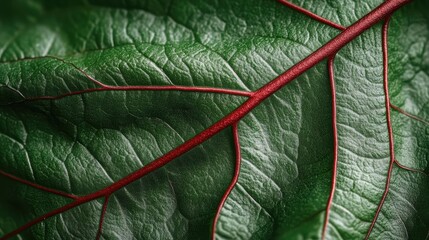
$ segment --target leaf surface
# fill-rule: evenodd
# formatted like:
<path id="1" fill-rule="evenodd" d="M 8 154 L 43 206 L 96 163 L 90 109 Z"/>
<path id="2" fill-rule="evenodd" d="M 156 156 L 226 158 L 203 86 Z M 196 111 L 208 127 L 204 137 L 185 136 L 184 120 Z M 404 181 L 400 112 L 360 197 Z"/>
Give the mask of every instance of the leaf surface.
<path id="1" fill-rule="evenodd" d="M 0 15 L 0 170 L 20 179 L 75 196 L 85 196 L 113 184 L 191 139 L 245 102 L 246 96 L 195 91 L 123 90 L 127 86 L 172 86 L 201 87 L 254 92 L 322 46 L 341 32 L 274 1 L 222 1 L 207 2 L 195 0 L 131 1 L 64 1 L 35 0 L 1 3 Z M 429 64 L 428 60 L 429 19 L 425 14 L 428 4 L 422 0 L 405 6 L 392 16 L 388 34 L 388 65 L 390 112 L 393 130 L 395 161 L 391 158 L 386 97 L 383 85 L 382 23 L 373 26 L 339 51 L 334 60 L 337 135 L 332 132 L 332 100 L 327 60 L 319 63 L 261 103 L 237 124 L 241 155 L 241 167 L 238 181 L 221 210 L 215 231 L 217 239 L 321 239 L 361 239 L 368 235 L 370 239 L 426 239 L 429 231 L 428 199 L 429 119 Z M 228 127 L 205 142 L 163 167 L 109 195 L 106 206 L 103 198 L 96 199 L 42 221 L 18 235 L 24 239 L 95 239 L 99 230 L 100 215 L 104 210 L 101 239 L 207 239 L 212 235 L 211 226 L 220 200 L 233 176 L 236 157 L 232 128 Z M 0 234 L 5 235 L 33 219 L 74 200 L 47 192 L 6 176 L 0 176 Z M 378 6 L 382 1 L 345 4 L 327 1 L 296 1 L 292 2 L 342 26 L 349 26 Z M 108 91 L 80 92 L 97 88 L 101 85 L 116 88 Z M 338 154 L 337 167 L 333 167 L 335 148 Z M 336 181 L 335 189 L 331 185 L 334 172 Z M 331 192 L 333 196 L 332 203 L 326 203 Z"/>

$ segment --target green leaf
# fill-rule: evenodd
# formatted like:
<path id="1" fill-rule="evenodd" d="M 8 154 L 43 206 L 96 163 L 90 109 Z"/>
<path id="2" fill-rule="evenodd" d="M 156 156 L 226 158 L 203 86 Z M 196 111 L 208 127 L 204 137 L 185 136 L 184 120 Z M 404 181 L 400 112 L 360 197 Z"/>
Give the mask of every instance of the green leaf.
<path id="1" fill-rule="evenodd" d="M 0 236 L 4 235 L 49 212 L 113 184 L 191 139 L 243 104 L 249 96 L 195 91 L 195 87 L 235 90 L 245 93 L 256 91 L 338 35 L 340 31 L 273 0 L 237 1 L 166 0 L 158 1 L 132 0 L 88 0 L 82 1 L 20 0 L 0 3 L 0 196 Z M 238 181 L 221 210 L 215 233 L 217 239 L 322 239 L 362 239 L 368 235 L 370 239 L 427 239 L 429 232 L 429 123 L 429 18 L 426 13 L 429 4 L 423 0 L 417 0 L 393 13 L 388 31 L 388 84 L 395 158 L 391 158 L 383 75 L 382 22 L 373 26 L 340 50 L 334 60 L 337 135 L 332 132 L 333 108 L 327 61 L 319 63 L 261 103 L 237 123 L 241 155 L 241 167 Z M 101 239 L 209 239 L 212 235 L 211 226 L 221 199 L 232 179 L 237 155 L 232 127 L 227 128 L 163 167 L 109 194 L 105 214 L 101 215 L 106 202 L 104 198 L 95 199 L 51 217 L 19 233 L 16 239 L 92 239 L 98 236 L 100 218 L 103 219 Z M 343 26 L 350 26 L 384 2 L 380 0 L 346 3 L 334 0 L 312 1 L 297 0 L 293 3 Z M 187 86 L 193 91 L 126 89 L 126 86 Z M 338 154 L 337 168 L 333 168 L 335 148 Z M 332 189 L 332 177 L 335 172 L 336 185 Z M 327 203 L 332 190 L 333 200 Z"/>

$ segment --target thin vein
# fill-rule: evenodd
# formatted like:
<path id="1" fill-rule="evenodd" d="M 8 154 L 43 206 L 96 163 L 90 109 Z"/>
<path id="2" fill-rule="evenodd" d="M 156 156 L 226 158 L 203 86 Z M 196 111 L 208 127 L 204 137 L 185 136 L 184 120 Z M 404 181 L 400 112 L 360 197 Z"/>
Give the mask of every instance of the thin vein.
<path id="1" fill-rule="evenodd" d="M 338 24 L 333 22 L 318 15 L 313 13 L 308 10 L 294 4 L 285 0 L 278 0 L 280 3 L 299 12 L 304 14 L 309 17 L 322 23 L 337 29 L 343 31 L 347 28 Z"/>
<path id="2" fill-rule="evenodd" d="M 67 93 L 54 96 L 46 96 L 26 97 L 20 92 L 8 86 L 5 86 L 18 93 L 23 99 L 23 101 L 52 100 L 60 99 L 71 96 L 94 92 L 105 91 L 180 91 L 195 92 L 216 93 L 234 95 L 248 97 L 252 96 L 253 93 L 249 91 L 245 91 L 229 89 L 222 88 L 208 87 L 180 86 L 115 86 L 107 85 L 96 79 L 75 64 L 67 61 L 61 58 L 53 56 L 46 56 L 42 57 L 28 57 L 23 60 L 48 59 L 52 59 L 63 63 L 72 67 L 80 73 L 82 74 L 89 80 L 100 87 L 97 88 L 90 88 L 82 90 Z"/>
<path id="3" fill-rule="evenodd" d="M 366 236 L 365 239 L 369 239 L 371 233 L 379 216 L 379 215 L 387 197 L 389 191 L 392 173 L 393 167 L 395 163 L 394 146 L 393 132 L 390 113 L 390 101 L 388 87 L 388 45 L 387 41 L 388 35 L 388 28 L 390 19 L 390 15 L 385 21 L 382 28 L 382 39 L 383 61 L 383 81 L 385 97 L 386 119 L 389 138 L 389 144 L 390 160 L 386 180 L 385 189 L 379 204 L 378 205 L 373 219 L 371 223 Z"/>
<path id="4" fill-rule="evenodd" d="M 423 174 L 427 176 L 429 176 L 429 174 L 428 174 L 425 172 L 421 170 L 409 167 L 403 165 L 396 159 L 395 158 L 395 163 L 398 167 L 407 171 Z"/>
<path id="5" fill-rule="evenodd" d="M 427 125 L 429 125 L 429 121 L 426 120 L 417 116 L 407 112 L 399 107 L 390 103 L 391 108 L 392 108 L 398 112 L 413 119 L 421 122 Z"/>
<path id="6" fill-rule="evenodd" d="M 17 181 L 21 183 L 40 190 L 51 193 L 57 195 L 72 199 L 76 199 L 79 197 L 78 196 L 71 194 L 67 193 L 57 190 L 43 186 L 29 181 L 18 177 L 4 171 L 0 170 L 0 175 L 2 175 L 13 180 Z"/>
<path id="7" fill-rule="evenodd" d="M 231 192 L 234 188 L 238 180 L 240 172 L 241 162 L 241 152 L 239 140 L 238 127 L 238 123 L 234 123 L 232 127 L 233 133 L 235 152 L 236 155 L 235 160 L 235 165 L 234 174 L 232 179 L 227 189 L 221 199 L 219 204 L 213 221 L 212 228 L 212 240 L 215 240 L 216 232 L 216 228 L 219 217 L 223 207 Z"/>
<path id="8" fill-rule="evenodd" d="M 99 225 L 96 237 L 96 240 L 99 240 L 101 236 L 102 232 L 102 229 L 104 221 L 105 216 L 107 209 L 109 199 L 109 195 L 108 195 L 106 196 L 105 196 L 103 205 L 102 210 L 100 216 Z"/>
<path id="9" fill-rule="evenodd" d="M 330 210 L 332 205 L 336 187 L 337 170 L 338 162 L 338 143 L 337 124 L 336 93 L 334 73 L 334 59 L 335 55 L 330 57 L 328 61 L 328 69 L 331 89 L 332 103 L 332 125 L 333 133 L 334 153 L 332 173 L 330 194 L 328 198 L 325 216 L 322 233 L 322 240 L 325 239 L 328 226 L 329 222 L 329 218 Z"/>

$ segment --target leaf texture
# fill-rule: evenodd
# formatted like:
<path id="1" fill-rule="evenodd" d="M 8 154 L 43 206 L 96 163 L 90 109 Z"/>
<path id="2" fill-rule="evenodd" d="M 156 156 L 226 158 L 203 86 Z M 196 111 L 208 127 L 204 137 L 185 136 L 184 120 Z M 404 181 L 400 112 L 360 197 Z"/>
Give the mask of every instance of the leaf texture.
<path id="1" fill-rule="evenodd" d="M 22 0 L 0 4 L 0 228 L 0 235 L 4 236 L 36 218 L 114 184 L 192 139 L 258 94 L 259 89 L 343 32 L 295 9 L 270 0 L 234 1 L 167 0 L 157 1 L 131 0 L 121 1 L 99 0 L 78 1 Z M 382 21 L 365 31 L 324 61 L 310 68 L 288 85 L 276 91 L 237 121 L 161 168 L 106 195 L 54 215 L 16 234 L 17 239 L 267 239 L 425 239 L 429 236 L 428 174 L 429 148 L 429 64 L 428 59 L 429 19 L 425 12 L 429 3 L 417 0 L 404 6 L 392 15 L 389 25 Z M 298 1 L 290 2 L 346 28 L 382 4 L 382 0 L 344 3 L 336 0 Z M 237 159 L 241 160 L 237 184 L 230 185 Z M 229 185 L 234 187 L 217 213 L 219 203 Z"/>

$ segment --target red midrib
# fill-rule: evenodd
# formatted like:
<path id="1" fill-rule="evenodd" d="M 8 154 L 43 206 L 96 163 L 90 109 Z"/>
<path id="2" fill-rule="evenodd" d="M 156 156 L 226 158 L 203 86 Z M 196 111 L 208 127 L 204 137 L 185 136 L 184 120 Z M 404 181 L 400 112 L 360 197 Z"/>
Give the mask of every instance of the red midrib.
<path id="1" fill-rule="evenodd" d="M 332 40 L 303 60 L 298 63 L 281 75 L 258 90 L 244 103 L 231 113 L 194 137 L 168 153 L 136 171 L 107 187 L 90 195 L 96 198 L 103 196 L 107 193 L 115 191 L 123 187 L 153 171 L 163 166 L 172 160 L 180 156 L 211 137 L 227 127 L 238 121 L 246 115 L 263 101 L 284 86 L 309 69 L 327 57 L 332 55 L 367 29 L 409 1 L 410 0 L 392 0 L 381 5 L 370 13 L 345 30 Z"/>
<path id="2" fill-rule="evenodd" d="M 140 169 L 130 174 L 107 187 L 93 193 L 80 197 L 73 202 L 35 219 L 15 230 L 5 235 L 0 239 L 7 239 L 44 220 L 49 217 L 53 216 L 85 203 L 101 197 L 106 198 L 116 191 L 148 174 L 160 168 L 218 133 L 227 127 L 236 123 L 267 98 L 292 81 L 297 77 L 324 59 L 331 56 L 374 24 L 385 18 L 402 6 L 411 0 L 391 0 L 384 3 L 356 22 L 326 44 L 279 76 L 252 94 L 249 99 L 235 110 L 214 124 L 191 139 Z"/>

